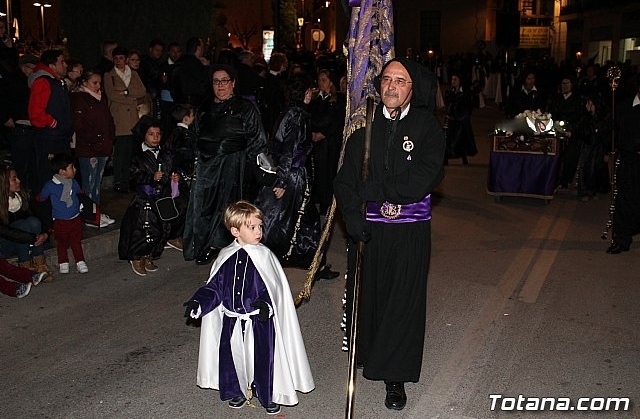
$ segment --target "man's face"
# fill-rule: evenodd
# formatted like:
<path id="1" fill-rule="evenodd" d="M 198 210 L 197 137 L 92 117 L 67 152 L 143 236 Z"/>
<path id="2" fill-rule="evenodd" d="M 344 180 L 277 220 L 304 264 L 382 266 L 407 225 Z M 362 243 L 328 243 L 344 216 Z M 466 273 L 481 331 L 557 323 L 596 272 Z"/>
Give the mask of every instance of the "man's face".
<path id="1" fill-rule="evenodd" d="M 389 64 L 384 71 L 381 80 L 381 94 L 383 104 L 390 110 L 400 107 L 404 108 L 408 105 L 412 97 L 412 81 L 410 75 L 403 65 L 396 61 Z"/>
<path id="2" fill-rule="evenodd" d="M 20 66 L 21 70 L 25 76 L 29 76 L 33 73 L 35 66 L 35 64 L 27 63 L 29 64 L 24 64 Z"/>
<path id="3" fill-rule="evenodd" d="M 534 74 L 532 73 L 531 73 L 526 76 L 524 84 L 526 90 L 530 90 L 535 86 L 536 78 Z"/>
<path id="4" fill-rule="evenodd" d="M 55 72 L 58 77 L 62 78 L 66 76 L 67 74 L 67 67 L 65 59 L 63 55 L 59 55 L 61 56 L 58 56 L 56 61 L 54 64 L 50 64 L 49 67 Z"/>
<path id="5" fill-rule="evenodd" d="M 563 79 L 561 82 L 561 90 L 563 94 L 570 93 L 572 90 L 572 84 L 570 80 L 568 79 Z"/>
<path id="6" fill-rule="evenodd" d="M 154 45 L 153 47 L 149 48 L 149 55 L 154 59 L 160 59 L 163 53 L 163 49 L 164 49 L 162 45 Z"/>
<path id="7" fill-rule="evenodd" d="M 171 46 L 169 49 L 168 54 L 172 61 L 175 62 L 179 59 L 182 54 L 182 51 L 180 46 Z"/>

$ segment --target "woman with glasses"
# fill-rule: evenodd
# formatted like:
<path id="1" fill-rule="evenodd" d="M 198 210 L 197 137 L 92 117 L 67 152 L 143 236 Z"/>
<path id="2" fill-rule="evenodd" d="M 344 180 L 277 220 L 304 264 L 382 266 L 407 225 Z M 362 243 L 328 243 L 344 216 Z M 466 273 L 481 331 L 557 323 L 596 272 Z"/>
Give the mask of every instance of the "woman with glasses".
<path id="1" fill-rule="evenodd" d="M 75 92 L 79 90 L 80 86 L 80 77 L 84 72 L 83 65 L 80 61 L 76 60 L 69 60 L 67 63 L 67 74 L 64 80 L 66 85 L 69 92 Z"/>
<path id="2" fill-rule="evenodd" d="M 234 94 L 236 79 L 235 69 L 222 63 L 212 66 L 211 79 L 213 91 L 213 98 L 201 108 L 198 116 L 199 136 L 197 142 L 198 160 L 186 217 L 184 239 L 184 260 L 195 260 L 197 264 L 204 265 L 209 264 L 217 255 L 220 249 L 226 246 L 232 239 L 223 222 L 224 209 L 231 203 L 242 199 L 253 201 L 257 192 L 257 186 L 253 176 L 257 155 L 266 148 L 266 137 L 258 110 L 252 102 Z"/>

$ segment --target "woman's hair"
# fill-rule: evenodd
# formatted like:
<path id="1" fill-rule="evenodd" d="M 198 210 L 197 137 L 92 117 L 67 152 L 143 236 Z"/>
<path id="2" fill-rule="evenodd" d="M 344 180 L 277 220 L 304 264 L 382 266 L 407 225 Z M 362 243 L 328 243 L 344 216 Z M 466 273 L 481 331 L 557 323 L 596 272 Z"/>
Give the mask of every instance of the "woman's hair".
<path id="1" fill-rule="evenodd" d="M 234 227 L 239 229 L 243 225 L 247 225 L 250 218 L 254 216 L 260 220 L 263 220 L 263 212 L 256 206 L 247 201 L 241 200 L 229 205 L 225 211 L 224 216 L 224 223 L 227 229 L 230 229 Z"/>
<path id="2" fill-rule="evenodd" d="M 312 80 L 308 75 L 303 73 L 299 73 L 292 76 L 288 79 L 287 90 L 287 97 L 289 102 L 301 102 L 304 100 L 305 96 L 307 90 L 312 87 Z"/>
<path id="3" fill-rule="evenodd" d="M 78 81 L 82 84 L 86 82 L 95 74 L 99 75 L 102 80 L 102 76 L 101 72 L 96 69 L 92 69 L 90 70 L 85 70 L 82 74 L 78 79 Z"/>
<path id="4" fill-rule="evenodd" d="M 8 206 L 10 194 L 10 181 L 11 173 L 16 171 L 12 166 L 0 166 L 0 199 L 2 203 L 0 206 L 0 223 L 3 225 L 9 225 L 9 215 Z M 29 198 L 27 193 L 23 188 L 19 191 L 15 193 L 20 196 L 22 203 L 22 209 L 28 210 L 28 206 Z"/>

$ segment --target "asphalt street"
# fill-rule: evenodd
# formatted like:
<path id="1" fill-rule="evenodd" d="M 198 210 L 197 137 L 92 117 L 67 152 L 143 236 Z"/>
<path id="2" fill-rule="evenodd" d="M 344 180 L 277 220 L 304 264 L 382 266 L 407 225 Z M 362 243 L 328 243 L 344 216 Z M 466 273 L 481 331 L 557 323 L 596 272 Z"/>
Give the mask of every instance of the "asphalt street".
<path id="1" fill-rule="evenodd" d="M 428 283 L 427 333 L 421 382 L 407 384 L 408 405 L 400 412 L 384 408 L 384 384 L 356 377 L 355 418 L 639 418 L 640 400 L 640 247 L 619 255 L 606 255 L 607 242 L 600 238 L 608 213 L 608 196 L 582 203 L 569 191 L 548 202 L 530 198 L 507 198 L 498 203 L 486 191 L 490 138 L 486 135 L 502 114 L 492 106 L 474 112 L 473 121 L 479 152 L 466 167 L 454 159 L 446 169 L 445 179 L 437 190 L 433 215 L 433 251 Z M 111 242 L 88 251 L 89 274 L 72 273 L 33 288 L 29 296 L 20 300 L 0 296 L 0 418 L 250 418 L 267 417 L 260 405 L 233 410 L 220 400 L 217 392 L 196 387 L 199 330 L 184 324 L 182 303 L 207 279 L 209 269 L 183 260 L 180 253 L 169 248 L 157 262 L 161 269 L 143 278 L 135 276 L 126 262 L 118 261 Z M 278 418 L 342 418 L 346 413 L 347 354 L 341 351 L 341 321 L 344 280 L 317 281 L 309 301 L 297 310 L 316 386 L 312 392 L 299 395 L 299 405 L 283 408 Z M 586 402 L 598 411 L 524 411 L 517 408 L 535 408 L 535 397 L 566 397 L 576 410 L 579 397 L 595 398 Z M 341 229 L 337 225 L 327 259 L 343 274 L 346 263 Z M 630 399 L 629 411 L 604 411 L 601 402 L 610 397 Z M 307 272 L 287 268 L 292 292 L 297 295 Z"/>

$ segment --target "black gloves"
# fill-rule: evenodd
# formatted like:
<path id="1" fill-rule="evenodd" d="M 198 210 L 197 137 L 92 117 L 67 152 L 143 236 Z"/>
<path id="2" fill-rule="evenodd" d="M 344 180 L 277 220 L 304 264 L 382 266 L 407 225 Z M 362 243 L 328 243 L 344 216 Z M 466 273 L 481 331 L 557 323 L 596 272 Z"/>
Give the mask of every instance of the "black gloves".
<path id="1" fill-rule="evenodd" d="M 363 181 L 358 184 L 358 194 L 363 201 L 368 201 L 383 202 L 385 198 L 384 197 L 383 186 L 381 182 L 369 181 Z"/>
<path id="2" fill-rule="evenodd" d="M 198 318 L 194 319 L 191 315 L 192 311 L 198 312 L 200 308 L 199 302 L 195 300 L 191 300 L 184 303 L 183 305 L 185 308 L 184 317 L 186 317 L 186 325 L 192 326 L 199 327 L 201 323 L 200 313 L 198 313 Z"/>
<path id="3" fill-rule="evenodd" d="M 253 307 L 260 310 L 258 316 L 261 322 L 262 321 L 266 321 L 269 319 L 270 315 L 270 309 L 268 304 L 264 301 L 260 300 L 256 300 L 255 302 L 251 304 L 251 307 Z"/>
<path id="4" fill-rule="evenodd" d="M 344 219 L 346 226 L 348 235 L 349 235 L 352 241 L 356 243 L 361 242 L 367 243 L 371 238 L 366 221 L 363 216 L 359 213 L 352 213 L 354 214 L 344 215 Z"/>

